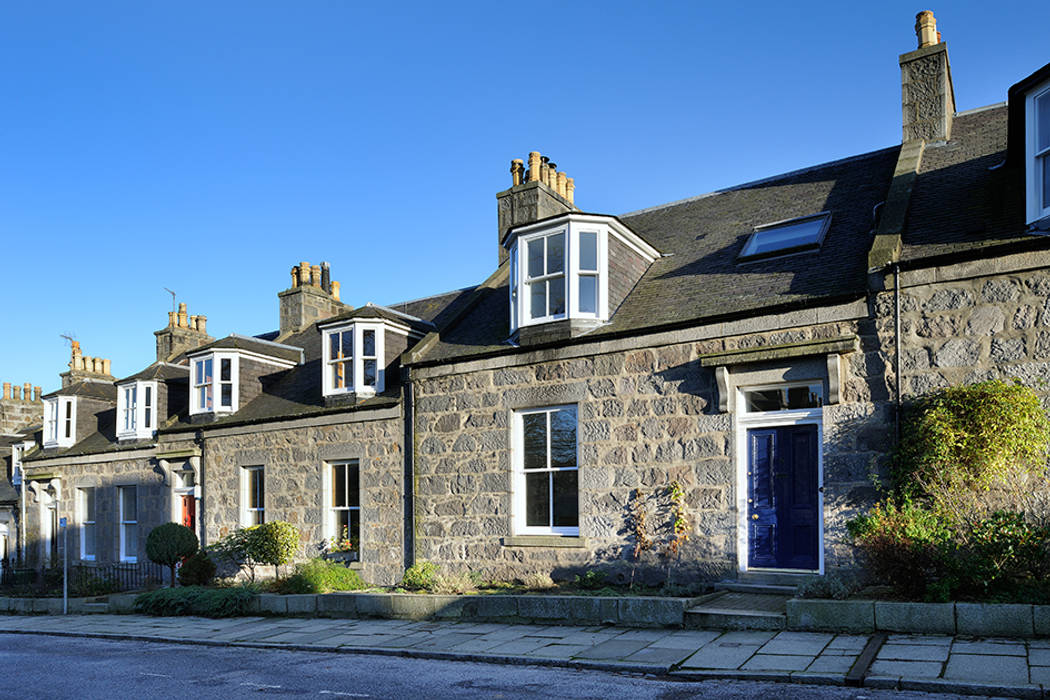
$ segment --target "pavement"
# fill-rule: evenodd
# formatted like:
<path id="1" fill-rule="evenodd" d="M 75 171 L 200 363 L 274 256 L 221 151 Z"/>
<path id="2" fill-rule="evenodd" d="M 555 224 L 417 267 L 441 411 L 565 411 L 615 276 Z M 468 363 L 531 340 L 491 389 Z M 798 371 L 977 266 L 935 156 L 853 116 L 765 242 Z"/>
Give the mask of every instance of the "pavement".
<path id="1" fill-rule="evenodd" d="M 1032 698 L 1050 697 L 1050 639 L 983 639 L 930 635 L 864 635 L 782 631 L 737 631 L 519 625 L 491 623 L 410 621 L 381 619 L 319 619 L 260 617 L 220 619 L 115 615 L 26 616 L 0 616 L 0 632 L 147 641 L 230 647 L 271 648 L 581 668 L 659 675 L 691 680 L 732 679 L 830 685 L 854 685 L 883 689 Z"/>

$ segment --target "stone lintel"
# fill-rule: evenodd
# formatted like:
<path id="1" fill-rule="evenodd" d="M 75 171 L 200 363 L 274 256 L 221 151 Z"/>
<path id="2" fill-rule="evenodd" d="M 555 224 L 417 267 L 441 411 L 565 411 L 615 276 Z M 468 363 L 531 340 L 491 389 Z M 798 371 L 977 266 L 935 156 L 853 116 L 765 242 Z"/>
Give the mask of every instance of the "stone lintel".
<path id="1" fill-rule="evenodd" d="M 516 536 L 507 536 L 500 539 L 503 546 L 518 547 L 541 547 L 564 548 L 585 548 L 589 546 L 586 538 L 554 535 L 520 535 Z"/>
<path id="2" fill-rule="evenodd" d="M 855 351 L 859 343 L 858 336 L 844 336 L 838 338 L 745 349 L 703 355 L 699 357 L 701 367 L 721 367 L 825 354 L 842 354 Z"/>
<path id="3" fill-rule="evenodd" d="M 201 450 L 196 447 L 192 448 L 189 448 L 164 452 L 158 452 L 155 456 L 157 459 L 170 460 L 182 459 L 195 456 L 201 456 Z"/>

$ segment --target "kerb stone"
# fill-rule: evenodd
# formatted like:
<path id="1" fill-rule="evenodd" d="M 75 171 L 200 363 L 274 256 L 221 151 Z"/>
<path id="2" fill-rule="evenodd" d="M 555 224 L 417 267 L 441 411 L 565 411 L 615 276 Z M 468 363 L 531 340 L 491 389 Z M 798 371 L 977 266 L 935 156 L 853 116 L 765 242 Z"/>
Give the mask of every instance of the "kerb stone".
<path id="1" fill-rule="evenodd" d="M 619 602 L 619 623 L 628 626 L 669 626 L 682 627 L 684 623 L 684 615 L 686 607 L 686 602 L 680 599 L 671 598 L 639 597 L 637 598 L 622 598 Z"/>
<path id="2" fill-rule="evenodd" d="M 330 593 L 318 596 L 317 603 L 319 614 L 329 617 L 344 618 L 352 618 L 357 616 L 357 594 L 349 593 Z"/>
<path id="3" fill-rule="evenodd" d="M 788 600 L 786 608 L 787 622 L 789 629 L 861 632 L 872 632 L 875 627 L 875 605 L 873 601 L 855 600 Z"/>
<path id="4" fill-rule="evenodd" d="M 954 605 L 949 603 L 874 602 L 875 629 L 884 631 L 937 634 L 955 634 L 956 630 Z"/>
<path id="5" fill-rule="evenodd" d="M 365 594 L 357 594 L 357 607 L 358 615 L 364 617 L 370 617 L 389 618 L 393 616 L 391 596 L 387 594 Z"/>
<path id="6" fill-rule="evenodd" d="M 309 594 L 284 595 L 287 607 L 287 613 L 290 615 L 311 615 L 316 613 L 318 609 L 318 595 Z"/>
<path id="7" fill-rule="evenodd" d="M 439 605 L 434 596 L 406 594 L 396 594 L 390 596 L 391 607 L 393 616 L 400 619 L 422 620 L 431 617 Z"/>
<path id="8" fill-rule="evenodd" d="M 1033 636 L 1033 606 L 1022 604 L 990 604 L 956 603 L 957 634 L 977 636 Z"/>
<path id="9" fill-rule="evenodd" d="M 1033 605 L 1033 619 L 1034 635 L 1038 637 L 1045 637 L 1050 636 L 1050 606 Z"/>
<path id="10" fill-rule="evenodd" d="M 564 624 L 569 622 L 572 616 L 572 605 L 569 599 L 553 596 L 521 596 L 518 600 L 518 614 L 523 618 L 536 621 L 554 622 Z"/>
<path id="11" fill-rule="evenodd" d="M 479 618 L 486 619 L 510 619 L 518 617 L 518 598 L 514 596 L 506 596 L 493 595 L 477 598 L 477 614 Z"/>

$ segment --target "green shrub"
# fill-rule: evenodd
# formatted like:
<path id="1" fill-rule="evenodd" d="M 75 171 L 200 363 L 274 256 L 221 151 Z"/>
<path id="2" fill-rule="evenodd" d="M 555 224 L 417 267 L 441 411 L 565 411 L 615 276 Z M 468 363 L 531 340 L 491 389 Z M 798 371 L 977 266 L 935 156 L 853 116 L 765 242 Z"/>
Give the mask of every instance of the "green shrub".
<path id="1" fill-rule="evenodd" d="M 832 572 L 823 576 L 815 577 L 799 585 L 795 595 L 800 598 L 845 600 L 860 589 L 859 581 L 855 575 L 847 573 Z"/>
<path id="2" fill-rule="evenodd" d="M 242 616 L 248 613 L 250 604 L 256 594 L 252 588 L 243 586 L 215 589 L 192 586 L 179 588 L 166 588 L 141 594 L 136 598 L 135 605 L 136 612 L 149 615 L 162 616 L 192 615 L 214 618 Z"/>
<path id="3" fill-rule="evenodd" d="M 185 586 L 201 586 L 208 585 L 214 579 L 217 569 L 216 564 L 204 550 L 200 550 L 185 561 L 179 569 L 178 574 L 179 583 Z"/>
<path id="4" fill-rule="evenodd" d="M 410 590 L 429 590 L 433 587 L 435 578 L 439 569 L 438 565 L 425 560 L 420 560 L 406 570 L 401 582 L 401 586 Z"/>
<path id="5" fill-rule="evenodd" d="M 146 553 L 149 559 L 153 562 L 170 568 L 171 575 L 170 584 L 174 587 L 176 579 L 175 568 L 180 561 L 195 554 L 199 547 L 199 542 L 195 533 L 189 528 L 183 525 L 171 522 L 160 525 L 152 529 L 146 539 Z"/>
<path id="6" fill-rule="evenodd" d="M 598 590 L 604 588 L 607 576 L 606 572 L 596 569 L 588 569 L 582 576 L 578 575 L 575 576 L 573 582 L 576 587 L 585 590 Z"/>
<path id="7" fill-rule="evenodd" d="M 476 592 L 478 585 L 476 578 L 467 572 L 456 573 L 440 574 L 435 575 L 433 582 L 429 590 L 435 594 L 446 595 L 457 595 Z"/>
<path id="8" fill-rule="evenodd" d="M 1050 529 L 1028 523 L 1022 514 L 999 511 L 973 524 L 966 536 L 955 559 L 957 566 L 956 576 L 962 593 L 980 597 L 1007 592 L 1011 588 L 1029 581 L 1039 581 L 1045 578 L 1047 571 L 1047 555 L 1050 548 Z"/>
<path id="9" fill-rule="evenodd" d="M 284 594 L 324 593 L 335 591 L 348 591 L 365 589 L 367 585 L 356 571 L 336 562 L 331 562 L 321 559 L 313 559 L 308 562 L 297 565 L 294 573 L 289 577 L 276 581 L 275 591 Z"/>
<path id="10" fill-rule="evenodd" d="M 279 567 L 291 561 L 299 547 L 300 538 L 298 529 L 292 524 L 281 521 L 270 521 L 249 529 L 249 557 L 258 563 L 271 565 L 275 567 L 275 579 L 279 573 Z"/>

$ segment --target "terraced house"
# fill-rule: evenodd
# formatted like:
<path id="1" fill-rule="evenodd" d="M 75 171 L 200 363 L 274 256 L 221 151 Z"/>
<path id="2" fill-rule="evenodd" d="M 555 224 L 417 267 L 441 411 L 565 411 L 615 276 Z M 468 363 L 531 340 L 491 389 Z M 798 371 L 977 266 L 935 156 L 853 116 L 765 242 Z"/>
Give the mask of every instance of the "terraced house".
<path id="1" fill-rule="evenodd" d="M 1011 86 L 1005 103 L 958 112 L 948 57 L 930 12 L 917 17 L 918 49 L 901 55 L 903 140 L 883 149 L 627 214 L 587 212 L 576 206 L 575 183 L 539 152 L 511 162 L 511 187 L 497 194 L 497 243 L 479 231 L 477 255 L 497 253 L 491 277 L 476 286 L 413 302 L 352 307 L 343 303 L 326 266 L 297 265 L 281 300 L 278 332 L 208 338 L 204 318 L 175 312 L 157 336 L 157 361 L 142 372 L 117 380 L 106 363 L 74 353 L 61 390 L 45 395 L 42 445 L 25 457 L 31 556 L 47 562 L 56 513 L 73 519 L 80 560 L 134 562 L 148 528 L 173 518 L 196 528 L 205 544 L 239 527 L 269 519 L 289 520 L 303 531 L 302 557 L 313 555 L 332 538 L 347 542 L 366 580 L 392 584 L 416 558 L 505 579 L 542 571 L 563 577 L 593 565 L 650 572 L 672 566 L 683 579 L 816 574 L 856 564 L 843 524 L 877 498 L 871 475 L 885 475 L 901 399 L 951 384 L 1014 376 L 1044 392 L 1050 363 L 1050 64 Z"/>

